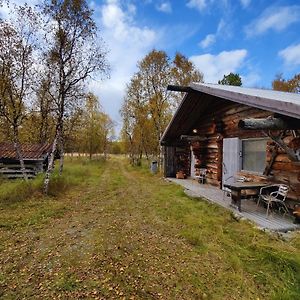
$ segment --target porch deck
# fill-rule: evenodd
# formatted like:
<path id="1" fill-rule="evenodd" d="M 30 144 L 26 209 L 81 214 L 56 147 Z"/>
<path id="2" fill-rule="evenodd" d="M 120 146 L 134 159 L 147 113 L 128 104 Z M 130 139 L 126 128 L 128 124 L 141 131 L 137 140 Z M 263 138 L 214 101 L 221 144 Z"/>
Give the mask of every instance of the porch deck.
<path id="1" fill-rule="evenodd" d="M 166 178 L 170 181 L 180 185 L 184 187 L 188 195 L 195 197 L 202 197 L 225 208 L 230 210 L 244 218 L 251 221 L 256 224 L 259 228 L 274 231 L 286 232 L 300 229 L 300 224 L 293 224 L 293 217 L 280 215 L 276 213 L 270 213 L 267 219 L 266 215 L 266 210 L 262 207 L 257 207 L 255 202 L 251 199 L 247 199 L 242 200 L 242 212 L 240 212 L 235 208 L 230 205 L 232 200 L 228 197 L 223 198 L 223 191 L 213 186 L 206 184 L 199 184 L 196 180 L 190 179 L 184 179 Z"/>

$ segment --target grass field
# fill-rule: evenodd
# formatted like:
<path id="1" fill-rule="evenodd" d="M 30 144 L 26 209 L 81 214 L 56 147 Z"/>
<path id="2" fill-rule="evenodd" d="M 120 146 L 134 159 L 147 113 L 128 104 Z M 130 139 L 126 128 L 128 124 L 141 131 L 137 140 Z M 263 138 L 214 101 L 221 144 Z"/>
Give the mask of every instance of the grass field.
<path id="1" fill-rule="evenodd" d="M 287 242 L 253 228 L 251 224 L 235 220 L 230 212 L 202 200 L 186 197 L 181 188 L 152 175 L 144 168 L 129 167 L 125 159 L 113 158 L 106 162 L 75 160 L 67 162 L 63 179 L 55 175 L 50 188 L 50 194 L 47 198 L 40 193 L 42 178 L 37 178 L 29 183 L 2 181 L 0 187 L 0 299 L 300 299 L 300 238 L 297 234 Z"/>

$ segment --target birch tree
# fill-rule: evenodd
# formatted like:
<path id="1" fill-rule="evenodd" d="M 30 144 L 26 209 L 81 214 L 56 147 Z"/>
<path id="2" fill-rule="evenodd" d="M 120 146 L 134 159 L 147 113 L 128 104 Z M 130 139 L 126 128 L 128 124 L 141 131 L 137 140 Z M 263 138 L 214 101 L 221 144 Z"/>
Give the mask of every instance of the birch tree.
<path id="1" fill-rule="evenodd" d="M 33 80 L 33 50 L 35 42 L 36 17 L 32 10 L 28 7 L 23 7 L 15 8 L 16 20 L 5 21 L 0 19 L 0 114 L 10 128 L 10 133 L 20 165 L 24 179 L 27 180 L 25 166 L 20 145 L 19 134 L 19 130 L 24 120 L 26 113 L 26 107 L 25 102 L 32 90 Z"/>
<path id="2" fill-rule="evenodd" d="M 83 114 L 82 130 L 81 131 L 82 138 L 80 139 L 82 142 L 82 147 L 84 148 L 84 152 L 89 152 L 89 158 L 92 159 L 92 155 L 98 152 L 99 153 L 102 149 L 101 145 L 102 133 L 101 115 L 100 106 L 98 99 L 94 94 L 90 93 L 86 97 L 86 105 Z"/>
<path id="3" fill-rule="evenodd" d="M 143 152 L 147 158 L 150 152 L 152 154 L 157 152 L 155 134 L 153 127 L 153 123 L 149 111 L 149 102 L 147 97 L 144 92 L 143 81 L 140 73 L 137 73 L 132 77 L 131 81 L 127 86 L 126 97 L 122 106 L 121 113 L 124 122 L 123 125 L 123 129 L 122 133 L 125 140 L 127 140 L 127 148 L 132 164 L 140 164 Z"/>
<path id="4" fill-rule="evenodd" d="M 300 74 L 296 74 L 295 76 L 290 79 L 284 79 L 282 75 L 283 74 L 277 74 L 275 78 L 272 83 L 272 88 L 275 90 L 289 92 L 296 93 L 300 93 Z"/>
<path id="5" fill-rule="evenodd" d="M 177 107 L 181 100 L 182 95 L 179 97 L 167 91 L 167 84 L 187 85 L 193 81 L 203 82 L 203 74 L 195 68 L 195 66 L 184 55 L 177 53 L 172 62 L 164 51 L 153 50 L 143 58 L 138 64 L 138 70 L 131 80 L 127 87 L 127 91 L 121 111 L 123 122 L 123 127 L 122 134 L 128 149 L 131 154 L 131 161 L 135 163 L 135 157 L 143 153 L 147 156 L 149 153 L 156 156 L 161 163 L 161 148 L 159 142 L 165 129 L 171 118 L 172 114 Z"/>
<path id="6" fill-rule="evenodd" d="M 103 112 L 100 114 L 101 134 L 101 140 L 102 150 L 104 155 L 104 159 L 106 160 L 108 155 L 114 134 L 114 128 L 115 124 L 108 114 L 107 114 Z"/>
<path id="7" fill-rule="evenodd" d="M 204 77 L 203 73 L 196 69 L 195 65 L 188 58 L 182 54 L 178 52 L 177 52 L 173 60 L 173 65 L 171 70 L 173 83 L 176 85 L 184 86 L 188 86 L 191 82 L 203 82 Z M 174 100 L 172 101 L 173 109 L 176 110 L 183 98 L 184 94 L 185 93 L 172 93 L 172 96 Z"/>
<path id="8" fill-rule="evenodd" d="M 36 95 L 35 107 L 38 112 L 38 117 L 37 115 L 38 120 L 35 122 L 37 127 L 37 139 L 39 143 L 43 143 L 50 142 L 53 137 L 54 117 L 55 117 L 54 113 L 54 107 L 52 99 L 48 92 L 51 84 L 51 79 L 46 77 L 42 77 Z"/>
<path id="9" fill-rule="evenodd" d="M 159 162 L 161 157 L 161 148 L 159 143 L 165 128 L 169 121 L 171 116 L 170 101 L 170 94 L 166 88 L 171 79 L 171 67 L 169 58 L 164 51 L 159 51 L 153 50 L 138 64 L 141 81 L 141 85 L 143 86 L 142 97 L 148 100 L 148 109 L 151 119 L 156 137 L 155 138 L 157 142 L 156 145 L 157 148 L 156 153 L 158 156 Z"/>
<path id="10" fill-rule="evenodd" d="M 56 123 L 55 136 L 44 183 L 44 192 L 47 193 L 50 178 L 53 168 L 54 155 L 57 147 L 60 154 L 60 160 L 59 173 L 62 174 L 64 157 L 64 123 L 67 111 L 74 107 L 76 99 L 81 98 L 85 82 L 94 73 L 107 74 L 108 68 L 105 58 L 106 54 L 103 48 L 103 44 L 97 43 L 97 30 L 96 25 L 92 17 L 92 12 L 89 8 L 87 2 L 83 0 L 52 0 L 46 2 L 44 6 L 44 14 L 48 21 L 47 34 L 48 42 L 50 46 L 45 55 L 49 77 L 52 81 L 49 87 L 49 94 L 53 101 L 56 113 Z"/>
<path id="11" fill-rule="evenodd" d="M 37 82 L 34 86 L 34 93 L 32 94 L 30 106 L 28 107 L 25 120 L 20 131 L 20 139 L 25 142 L 30 143 L 37 143 L 42 144 L 49 143 L 53 140 L 54 132 L 54 122 L 53 105 L 52 100 L 49 96 L 48 92 L 48 87 L 49 81 L 42 78 L 41 81 L 38 77 Z"/>

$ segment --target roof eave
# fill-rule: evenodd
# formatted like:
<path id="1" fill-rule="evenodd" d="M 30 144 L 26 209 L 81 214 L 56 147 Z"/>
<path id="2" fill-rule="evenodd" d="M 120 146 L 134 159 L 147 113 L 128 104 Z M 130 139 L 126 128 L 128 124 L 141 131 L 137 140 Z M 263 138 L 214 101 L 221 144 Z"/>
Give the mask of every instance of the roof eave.
<path id="1" fill-rule="evenodd" d="M 298 119 L 300 114 L 299 107 L 293 103 L 286 103 L 276 100 L 272 99 L 272 102 L 270 102 L 270 99 L 263 97 L 257 97 L 250 95 L 245 94 L 232 91 L 217 89 L 207 86 L 201 84 L 191 83 L 191 86 L 193 90 L 214 96 L 231 101 L 250 106 L 284 115 Z"/>
<path id="2" fill-rule="evenodd" d="M 174 122 L 174 121 L 179 113 L 180 110 L 187 98 L 187 96 L 190 92 L 194 91 L 193 88 L 190 87 L 189 91 L 185 93 L 184 97 L 176 111 L 168 125 L 165 130 L 160 140 L 160 145 L 165 145 L 163 144 L 168 142 L 165 139 L 169 129 L 171 128 Z"/>

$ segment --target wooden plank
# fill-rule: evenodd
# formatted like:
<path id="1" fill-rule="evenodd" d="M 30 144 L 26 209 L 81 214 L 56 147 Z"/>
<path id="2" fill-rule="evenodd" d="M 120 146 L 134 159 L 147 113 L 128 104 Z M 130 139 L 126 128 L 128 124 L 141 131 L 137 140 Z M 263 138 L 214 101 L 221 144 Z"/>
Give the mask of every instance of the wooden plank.
<path id="1" fill-rule="evenodd" d="M 273 169 L 275 170 L 292 171 L 300 171 L 300 164 L 296 164 L 292 162 L 275 162 L 273 165 Z"/>
<path id="2" fill-rule="evenodd" d="M 23 175 L 21 174 L 9 174 L 2 177 L 4 177 L 10 179 L 24 178 L 23 177 Z M 36 175 L 29 174 L 27 174 L 27 178 L 31 179 L 36 177 L 34 176 Z"/>
<path id="3" fill-rule="evenodd" d="M 270 117 L 266 118 L 251 118 L 241 119 L 238 124 L 238 127 L 242 129 L 251 130 L 278 130 L 295 129 L 299 129 L 300 125 L 300 122 L 293 119 L 288 121 L 289 120 L 284 120 L 280 118 L 277 118 Z"/>
<path id="4" fill-rule="evenodd" d="M 16 169 L 20 168 L 20 164 L 2 164 L 1 163 L 0 168 L 3 168 Z M 25 162 L 25 167 L 28 169 L 33 169 L 37 167 L 37 165 L 31 164 L 26 164 Z"/>
<path id="5" fill-rule="evenodd" d="M 276 144 L 273 148 L 271 156 L 269 160 L 267 160 L 267 163 L 263 173 L 265 175 L 269 175 L 271 171 L 273 164 L 274 163 L 276 158 L 278 154 L 278 150 L 279 146 L 277 145 Z"/>
<path id="6" fill-rule="evenodd" d="M 0 169 L 0 173 L 5 174 L 23 173 L 22 170 L 10 169 Z M 36 173 L 34 171 L 29 169 L 25 169 L 25 171 L 24 169 L 25 173 L 32 174 Z"/>

